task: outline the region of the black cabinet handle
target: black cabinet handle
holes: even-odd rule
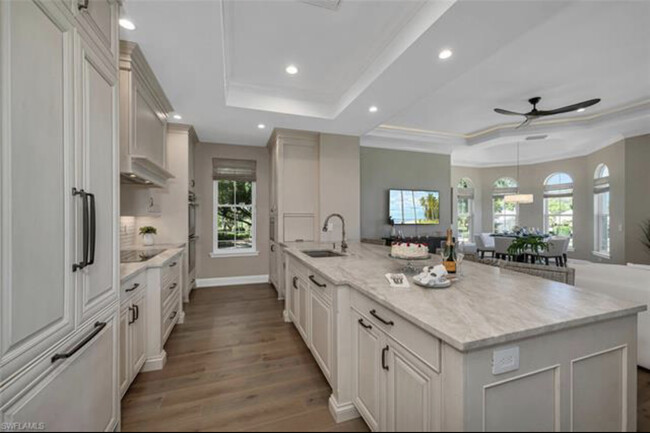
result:
[[[293,287],[296,289],[298,289],[297,282],[298,279],[295,275],[293,278]]]
[[[359,319],[358,322],[363,328],[367,329],[371,329],[374,328],[370,325],[365,324],[364,320],[363,319]]]
[[[60,354],[56,354],[51,358],[51,362],[54,363],[59,360],[63,359],[67,359],[71,357],[80,350],[91,341],[106,327],[107,323],[105,322],[96,322],[94,326],[94,330],[76,346],[69,352]]]
[[[125,290],[126,293],[131,292],[137,289],[140,285],[139,283],[135,283],[131,288]]]
[[[135,312],[135,308],[134,306],[130,306],[128,309],[131,314],[131,318],[129,320],[128,325],[132,325],[136,320]]]
[[[275,250],[275,246],[276,245],[272,244],[270,249],[271,249],[272,252],[276,251]]]
[[[169,319],[169,320],[173,320],[177,315],[178,314],[177,311],[174,311],[171,315]]]
[[[133,305],[133,306],[135,310],[135,317],[134,322],[138,320],[139,320],[139,306],[137,305]]]
[[[389,368],[387,364],[386,355],[387,355],[389,350],[389,346],[387,346],[383,349],[382,350],[382,368],[387,371],[389,371]]]
[[[95,257],[96,235],[97,230],[96,223],[96,210],[95,195],[91,193],[86,193],[86,198],[89,202],[89,236],[89,258],[87,264],[88,266],[94,264]]]
[[[176,266],[177,264],[177,262],[172,262],[169,266],[170,268]]]
[[[73,196],[80,196],[82,200],[83,209],[82,213],[83,235],[83,258],[81,262],[73,264],[73,272],[83,269],[88,265],[89,241],[89,223],[88,206],[88,202],[86,198],[87,194],[83,189],[79,190],[73,188],[72,192]]]
[[[392,321],[388,321],[382,318],[377,314],[376,310],[372,309],[370,312],[371,315],[384,324],[390,326],[394,326],[394,322]]]
[[[87,11],[89,4],[89,0],[78,0],[78,8],[79,10],[86,9]]]
[[[169,288],[169,290],[172,290],[176,288],[178,284],[177,283],[173,283]]]
[[[313,275],[310,275],[309,278],[315,285],[321,288],[324,288],[328,286],[325,284],[320,283],[315,279]]]

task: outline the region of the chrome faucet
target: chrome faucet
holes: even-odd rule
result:
[[[348,246],[346,240],[345,221],[343,216],[337,213],[333,213],[326,218],[323,227],[323,232],[327,232],[328,230],[329,220],[333,217],[337,217],[341,220],[342,224],[342,233],[341,250],[344,254],[347,250]]]

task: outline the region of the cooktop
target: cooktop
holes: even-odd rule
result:
[[[126,263],[143,262],[148,260],[165,251],[164,249],[142,249],[138,250],[124,250],[120,251],[120,263]]]

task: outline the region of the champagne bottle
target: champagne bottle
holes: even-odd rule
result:
[[[457,264],[456,262],[457,258],[457,254],[455,246],[453,239],[453,232],[450,227],[447,231],[447,238],[445,247],[443,253],[443,265],[449,274],[456,274]]]

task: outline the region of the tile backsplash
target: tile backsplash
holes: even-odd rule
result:
[[[126,216],[122,216],[120,219],[120,248],[130,248],[135,246],[137,240],[136,221],[136,217]]]

